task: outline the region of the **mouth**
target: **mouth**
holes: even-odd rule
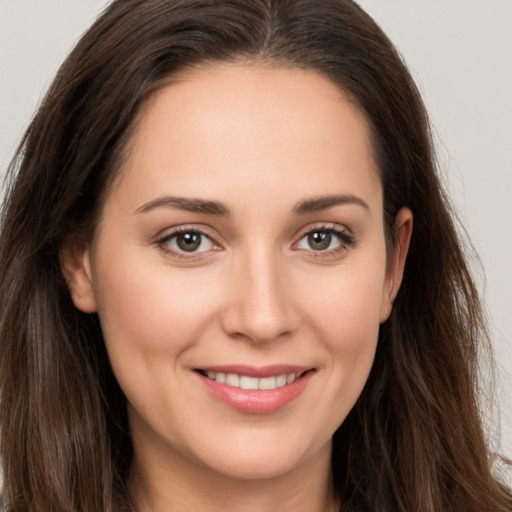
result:
[[[233,373],[217,372],[210,370],[203,370],[199,369],[198,372],[207,378],[211,380],[228,386],[245,390],[271,390],[288,385],[300,378],[309,371],[314,371],[313,369],[300,372],[285,373],[263,377],[258,377],[249,375]]]
[[[261,368],[256,368],[244,366],[233,366],[195,369],[195,373],[199,376],[209,394],[223,405],[238,412],[249,414],[268,414],[280,410],[300,397],[316,372],[316,368],[309,368],[285,365],[278,365]]]

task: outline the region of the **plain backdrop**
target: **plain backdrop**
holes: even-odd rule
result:
[[[493,420],[493,426],[501,425],[503,451],[512,457],[512,110],[512,0],[360,0],[360,4],[373,16],[399,48],[420,88],[438,136],[438,152],[447,186],[481,258],[482,268],[475,262],[479,285],[486,298],[498,365],[498,390],[500,417]],[[78,38],[108,2],[104,0],[0,0],[0,178],[4,173],[10,158],[38,103],[64,58]]]

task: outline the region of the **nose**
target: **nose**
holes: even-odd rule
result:
[[[221,321],[223,328],[230,336],[248,340],[258,344],[263,344],[278,340],[292,333],[297,329],[299,322],[299,316],[294,305],[292,290],[287,279],[287,272],[278,256],[272,254],[270,250],[265,251],[261,250],[237,259],[231,268],[229,296],[224,308]]]

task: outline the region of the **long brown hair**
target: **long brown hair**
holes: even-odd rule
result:
[[[132,453],[123,394],[117,384],[108,361],[97,316],[83,313],[73,307],[59,264],[59,252],[64,240],[88,241],[101,214],[102,199],[122,163],[136,114],[149,94],[181,70],[200,63],[243,59],[315,70],[334,81],[360,109],[369,122],[384,192],[384,216],[389,249],[393,244],[393,222],[398,209],[406,205],[414,212],[415,228],[401,288],[389,320],[381,326],[375,362],[370,377],[356,405],[333,437],[332,478],[344,511],[392,512],[507,511],[512,509],[512,496],[492,475],[492,460],[485,442],[478,405],[478,355],[489,348],[480,304],[448,204],[438,179],[428,118],[417,90],[397,51],[372,19],[351,0],[115,0],[82,38],[64,63],[24,137],[10,169],[10,179],[3,211],[0,245],[0,454],[4,477],[3,506],[11,512],[89,512],[130,510],[126,484]]]

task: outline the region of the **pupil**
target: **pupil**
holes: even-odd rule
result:
[[[322,250],[327,249],[330,245],[332,236],[330,232],[321,231],[319,232],[314,232],[308,235],[308,242],[310,246],[313,250]]]
[[[190,233],[182,233],[177,236],[177,244],[180,249],[187,252],[192,252],[196,250],[200,246],[201,240],[201,235],[197,233],[188,232]]]

